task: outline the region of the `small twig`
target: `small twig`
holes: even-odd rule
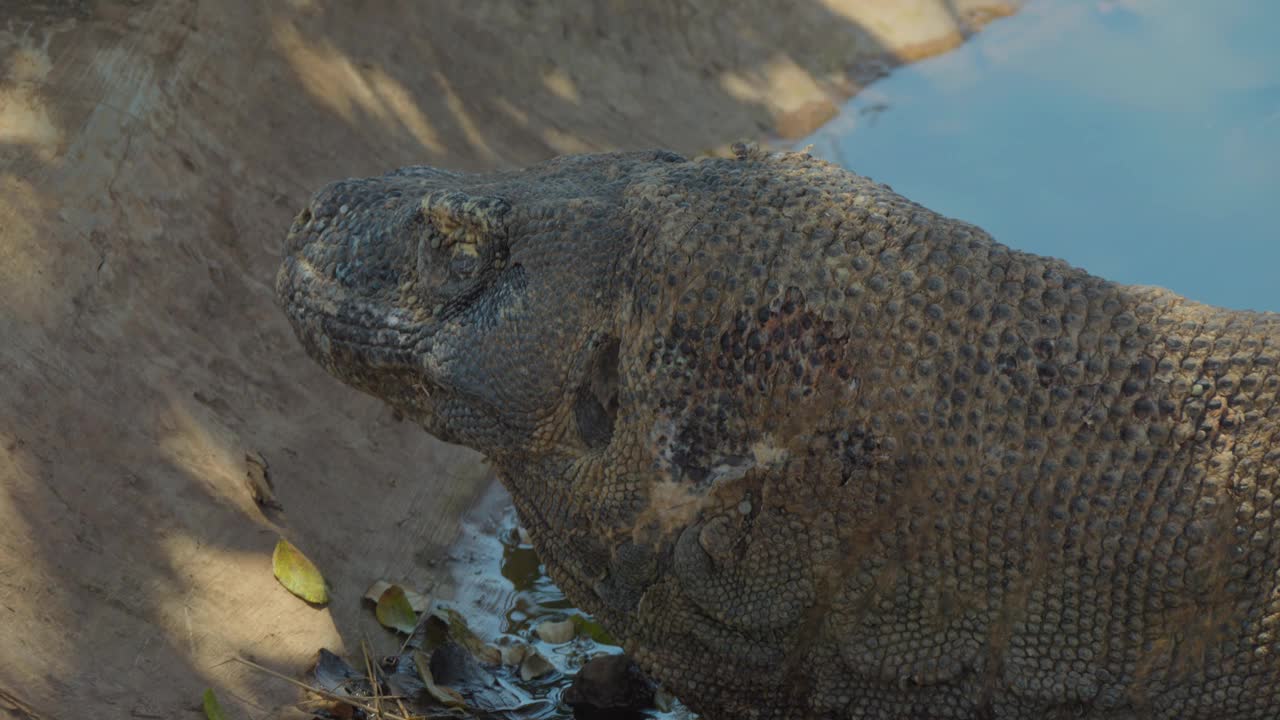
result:
[[[427,610],[418,615],[416,623],[413,631],[409,633],[401,644],[400,649],[398,654],[403,655],[408,648],[410,644],[415,638],[418,632],[428,620],[431,615],[431,608],[434,604],[434,600],[428,604]]]
[[[361,648],[365,664],[369,682],[374,695],[374,705],[379,716],[382,714],[381,690],[379,680],[374,671],[372,662],[370,658],[371,652],[367,638],[362,638],[361,643]]]

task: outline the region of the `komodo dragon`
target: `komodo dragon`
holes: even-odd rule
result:
[[[708,718],[1280,718],[1280,530],[1275,519],[1280,471],[1280,315],[1214,309],[1161,289],[1115,284],[1050,258],[1009,250],[977,227],[940,216],[856,174],[810,157],[737,146],[737,158],[691,160],[663,151],[567,156],[515,171],[468,175],[422,166],[330,184],[315,195],[290,229],[276,290],[308,354],[340,380],[384,400],[437,437],[482,451],[495,465],[554,581],[617,636],[645,670]]]

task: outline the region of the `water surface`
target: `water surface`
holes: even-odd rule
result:
[[[1276,0],[1191,1],[1187,0],[1031,0],[1019,14],[991,25],[955,52],[896,70],[852,100],[841,116],[799,145],[814,143],[814,153],[870,177],[939,212],[980,225],[1001,242],[1021,250],[1060,257],[1095,274],[1123,282],[1160,285],[1200,301],[1237,308],[1280,311],[1280,9]]]

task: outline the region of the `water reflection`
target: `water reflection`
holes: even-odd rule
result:
[[[1198,300],[1238,308],[1280,310],[1280,295],[1274,279],[1280,264],[1280,51],[1273,37],[1280,24],[1280,3],[1264,0],[1196,4],[1175,0],[1031,0],[1022,13],[994,24],[955,52],[898,70],[851,101],[845,113],[800,145],[814,143],[816,153],[875,179],[936,210],[981,225],[1001,241],[1018,249],[1061,257],[1096,274],[1126,282],[1161,285]]]

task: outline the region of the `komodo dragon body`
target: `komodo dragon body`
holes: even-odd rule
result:
[[[1280,316],[1217,309],[1163,290],[1110,283],[1056,260],[1009,250],[975,226],[942,217],[862,177],[808,156],[739,147],[737,158],[689,161],[667,151],[567,156],[517,171],[472,175],[414,166],[379,177],[335,182],[317,193],[290,230],[277,293],[308,353],[343,381],[381,398],[440,438],[475,448],[492,459],[551,575],[571,598],[617,635],[645,670],[709,718],[1280,718],[1280,530],[1276,523],[1280,420]]]

